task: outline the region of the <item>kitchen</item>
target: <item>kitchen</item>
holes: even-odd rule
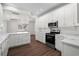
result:
[[[79,4],[77,3],[35,3],[37,4],[29,3],[30,4],[24,3],[0,3],[0,55],[3,56],[7,56],[8,52],[9,52],[9,48],[17,47],[23,45],[27,45],[32,43],[31,40],[32,42],[31,36],[35,36],[35,40],[46,46],[48,48],[55,51],[57,54],[57,51],[61,52],[61,55],[56,55],[59,56],[79,56],[79,50],[78,52],[79,46],[79,20],[78,22],[79,16],[78,18],[79,14],[78,10],[79,8]],[[47,38],[46,37],[46,33],[49,33],[51,35],[50,33],[52,32],[52,35],[54,38],[53,37],[54,41],[54,48],[50,43],[49,41],[49,45],[46,40]],[[27,8],[23,7],[25,4]],[[56,23],[56,25],[54,25],[52,24]],[[49,40],[51,39],[49,38],[47,39]],[[38,52],[38,56],[40,55]],[[27,55],[29,54],[24,53]],[[57,31],[57,32],[55,31],[56,29]],[[35,46],[37,45],[33,46],[36,48]],[[48,25],[49,24],[50,24],[52,25]],[[37,44],[39,45],[38,42]],[[48,6],[50,7],[47,7]]]

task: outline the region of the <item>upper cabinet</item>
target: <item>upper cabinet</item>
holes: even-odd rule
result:
[[[79,4],[75,3],[71,4],[69,4],[65,6],[65,21],[64,19],[65,23],[65,26],[79,26]]]
[[[56,11],[55,14],[56,17],[54,18],[58,19],[58,26],[61,27],[65,27],[74,26],[78,25],[79,21],[78,22],[79,16],[78,18],[79,11],[78,13],[79,6],[75,3],[71,4],[68,4],[59,8],[56,10],[54,10]],[[54,12],[54,11],[53,11],[53,12]]]
[[[0,33],[2,31],[3,27],[3,14],[2,5],[0,3]]]
[[[77,23],[79,26],[79,2],[77,5]]]
[[[79,26],[79,3],[77,4],[75,4],[74,7],[74,26]]]
[[[64,10],[65,14],[64,12],[65,20],[64,18],[65,26],[69,27],[67,26],[74,26],[73,19],[74,21],[74,10],[75,12],[74,8],[74,4],[70,4],[66,5]]]
[[[64,13],[64,7],[62,7],[58,9],[58,14],[57,12],[58,18],[58,26],[60,27],[64,27],[64,18],[65,20]]]
[[[3,15],[2,5],[0,3],[0,21],[4,18],[2,17]]]
[[[43,23],[42,26],[44,25],[44,27],[48,25],[45,25],[49,23],[47,22],[51,22],[59,20],[58,21],[58,26],[61,27],[66,27],[75,26],[79,25],[79,16],[78,18],[79,14],[78,16],[79,12],[78,9],[79,11],[79,4],[75,3],[69,3],[71,4],[67,4],[60,7],[45,15],[39,18],[43,20],[42,21],[41,23]],[[40,21],[41,21],[41,20],[40,19]],[[40,23],[40,25],[41,25],[41,24]]]

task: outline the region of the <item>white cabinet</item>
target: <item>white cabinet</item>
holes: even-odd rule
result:
[[[58,19],[58,23],[59,27],[65,27],[74,26],[74,20],[76,20],[77,13],[75,12],[77,11],[76,8],[77,10],[76,6],[77,8],[76,4],[72,3],[74,4],[68,4],[58,9],[58,14],[59,12],[58,16],[59,15]]]
[[[0,32],[2,32],[3,28],[3,12],[1,2],[0,4]]]
[[[0,34],[0,56],[7,56],[8,49],[8,45],[7,47],[8,43],[7,43],[8,39],[7,41],[8,34]]]
[[[5,17],[3,13],[3,7],[1,3],[0,4],[0,32],[4,33],[4,32],[8,31],[6,29],[6,21],[4,21]]]
[[[1,43],[0,45],[0,57],[1,55]]]
[[[64,38],[64,36],[62,36],[59,34],[57,34],[55,38],[56,38],[55,41],[55,48],[60,51],[62,51],[62,44],[61,40],[65,39]]]
[[[39,35],[38,36],[36,35],[38,37],[38,41],[43,42],[41,43],[45,43],[45,32],[43,28],[39,28],[39,34],[38,32]]]
[[[26,44],[30,43],[30,34],[28,33],[11,33],[8,38],[8,44],[9,46],[7,47],[12,47],[20,45]]]
[[[65,6],[65,21],[64,19],[65,23],[65,27],[72,26],[74,26],[73,19],[74,21],[74,7],[77,7],[73,5],[75,4],[69,4]]]
[[[37,24],[36,24],[37,27],[36,28],[38,33],[37,37],[39,35],[40,39],[38,40],[43,41],[43,36],[42,38],[41,36],[46,35],[41,33],[44,33],[45,31],[45,30],[41,31],[40,29],[39,31],[39,28],[43,28],[48,26],[48,22],[53,22],[53,19],[58,20],[58,26],[61,27],[66,27],[75,26],[77,23],[78,25],[77,20],[77,4],[75,3],[72,3],[68,4],[58,8],[55,10],[41,17],[37,20],[36,21]],[[41,38],[42,40],[40,40]],[[39,23],[37,23],[37,22],[38,22]],[[38,28],[38,29],[37,30],[37,28]],[[46,32],[47,32],[48,31],[46,31]],[[39,34],[39,33],[40,33],[40,34]]]
[[[79,2],[78,4],[74,4],[74,26],[79,26]]]
[[[45,41],[45,34],[48,33],[49,33],[49,29],[47,28],[38,28],[38,31],[36,31],[36,40],[37,40],[43,43],[47,43]]]
[[[78,24],[78,20],[77,17],[78,19],[77,14],[78,16],[77,11],[78,7],[77,9],[78,5],[75,3],[71,4],[68,4],[64,6],[57,9],[58,10],[53,11],[54,18],[58,20],[58,26],[61,27],[65,27],[74,26]]]
[[[31,42],[30,39],[30,34],[27,32],[20,32],[16,33],[8,33],[7,35],[5,34],[0,34],[0,56],[7,56],[8,50],[11,46],[12,47],[20,45],[27,44]]]
[[[63,27],[74,26],[74,22],[73,24],[74,20],[74,12],[76,11],[75,8],[76,7],[75,4],[68,4],[59,8],[54,11],[53,12],[53,18],[57,20],[58,20],[58,25],[59,27]]]
[[[3,17],[3,12],[1,2],[0,4],[0,21],[2,21]]]
[[[50,16],[48,17],[48,15],[46,15],[47,16],[47,18],[45,19],[45,16],[42,17],[43,17],[37,20],[36,20],[36,24],[35,24],[35,31],[36,31],[36,40],[40,41],[40,42],[45,43],[45,33],[49,32],[49,28],[48,28],[48,22],[50,22],[50,20],[47,20],[50,19],[49,17],[52,17]],[[45,20],[44,19],[45,19]]]
[[[0,45],[0,56],[7,56],[8,50],[8,40],[6,38]]]
[[[37,40],[41,42],[45,43],[45,41],[43,37],[44,37],[44,35],[42,31],[42,28],[37,28],[36,31],[37,29],[36,34],[36,40]]]
[[[64,27],[64,22],[65,18],[64,11],[64,6],[58,9],[58,26],[60,27]]]
[[[67,38],[63,40],[62,39],[62,43],[63,47],[61,48],[63,48],[62,53],[63,56],[79,56],[79,40],[74,39],[77,37],[71,39]]]
[[[1,55],[1,46],[0,48],[0,57]]]
[[[2,48],[1,52],[2,56],[7,56],[8,50],[8,45],[7,47],[8,43],[8,40],[7,39],[2,43],[2,47],[0,48]]]
[[[51,13],[49,14],[53,16],[50,18],[54,21],[58,20],[58,15],[59,17],[58,13],[59,14],[58,10],[55,10]]]
[[[60,27],[64,27],[64,26],[65,14],[64,16],[65,11],[64,8],[65,10],[64,6],[62,7],[61,7],[51,12],[51,13],[49,14],[53,16],[51,17],[53,21],[53,18],[55,22],[56,21],[58,20],[58,26]]]

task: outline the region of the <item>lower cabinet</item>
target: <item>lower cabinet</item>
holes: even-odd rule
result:
[[[7,56],[8,50],[10,47],[13,47],[21,45],[30,43],[31,42],[30,39],[30,33],[24,33],[26,32],[22,33],[17,33],[19,34],[15,33],[16,34],[12,33],[14,34],[9,34],[9,36],[5,38],[5,37],[6,36],[2,37],[1,41],[2,40],[4,41],[0,42],[0,56]]]
[[[61,48],[63,48],[62,52],[62,56],[79,56],[79,40],[74,39],[76,38],[71,39],[67,38],[63,40],[62,41],[63,47]]]
[[[45,43],[45,35],[42,28],[38,28],[38,31],[36,33],[36,40],[41,41],[39,42]]]
[[[8,50],[8,45],[7,47],[8,43],[8,40],[7,39],[1,44],[0,49],[0,56],[7,56]]]
[[[16,46],[25,44],[30,43],[30,34],[28,33],[24,33],[26,34],[10,34],[8,38],[8,47],[15,47]]]
[[[46,33],[49,33],[49,29],[47,28],[42,28],[38,29],[38,31],[36,33],[36,40],[37,40],[43,43],[46,43],[46,36],[45,38]]]
[[[40,37],[39,41],[43,43],[47,43],[45,41],[45,33],[43,32],[40,33]]]
[[[1,55],[1,45],[0,47],[0,57]]]
[[[59,34],[56,34],[55,41],[55,48],[60,51],[62,51],[62,44],[61,40],[63,40],[65,38]]]

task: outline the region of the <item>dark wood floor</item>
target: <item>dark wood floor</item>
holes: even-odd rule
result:
[[[8,52],[8,56],[60,56],[62,54],[58,51],[48,47],[44,44],[40,42],[35,40],[35,36],[33,34],[31,37],[31,43],[29,44],[23,45],[18,47],[10,48]]]

